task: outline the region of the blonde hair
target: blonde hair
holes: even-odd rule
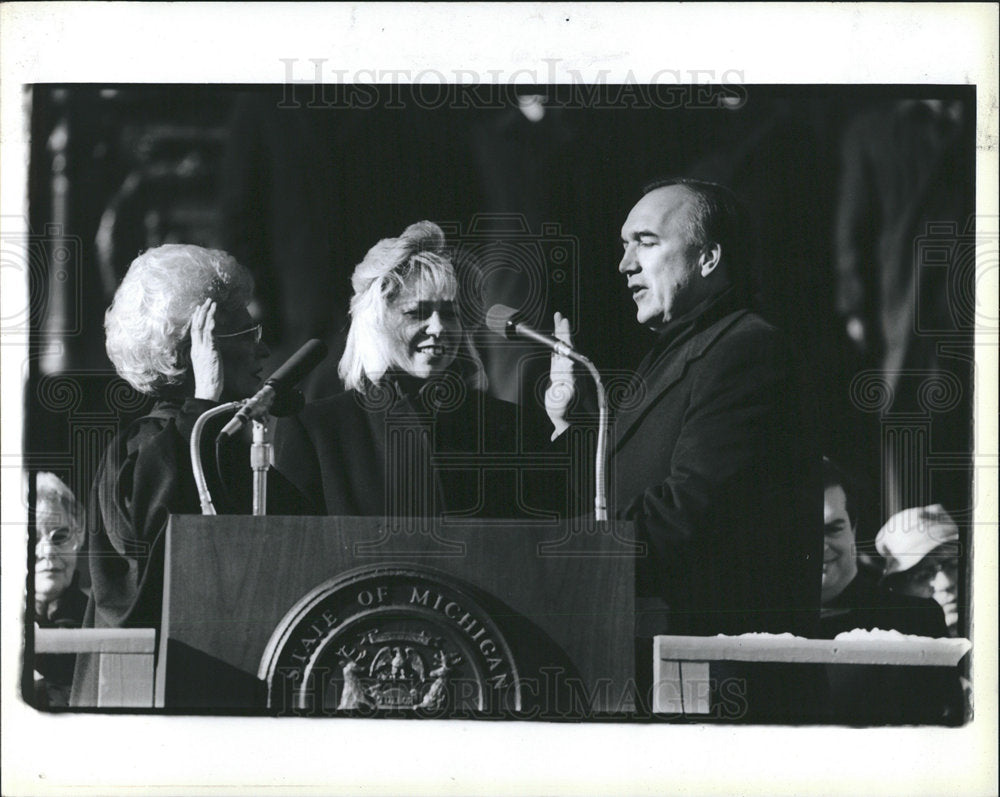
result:
[[[189,368],[189,327],[194,310],[210,297],[223,309],[234,312],[246,306],[253,295],[253,277],[227,252],[191,245],[167,244],[146,251],[133,261],[105,315],[106,345],[107,352],[119,375],[141,393],[154,394],[166,387],[180,385],[186,380]]]
[[[450,301],[456,300],[458,292],[458,282],[442,229],[432,222],[420,221],[411,225],[397,238],[383,239],[373,246],[354,270],[351,280],[354,293],[350,303],[351,324],[338,372],[346,388],[365,393],[382,379],[388,370],[399,365],[386,328],[387,309],[405,290],[412,289]],[[466,384],[473,389],[485,390],[486,378],[482,362],[468,333],[463,329],[456,362]]]

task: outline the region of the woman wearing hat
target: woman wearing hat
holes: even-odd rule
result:
[[[943,609],[949,636],[959,636],[959,611],[958,594],[960,545],[958,527],[942,506],[938,505],[907,509],[893,516],[879,532],[876,538],[876,548],[885,560],[883,583],[895,592],[922,598],[933,598]]]

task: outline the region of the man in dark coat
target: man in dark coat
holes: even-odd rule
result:
[[[669,626],[660,633],[703,635],[757,631],[813,634],[819,609],[820,517],[819,460],[810,444],[810,424],[804,404],[804,379],[795,353],[783,334],[749,309],[749,268],[744,217],[734,195],[719,185],[694,181],[670,181],[654,185],[633,208],[621,230],[624,254],[619,267],[635,300],[638,322],[658,331],[658,339],[637,370],[632,405],[617,414],[611,448],[613,487],[611,502],[618,516],[633,521],[649,552],[639,563],[640,592],[664,598],[669,608]]]
[[[637,369],[629,396],[617,410],[611,442],[609,506],[616,516],[632,521],[647,550],[636,563],[640,604],[660,601],[659,619],[648,623],[641,615],[636,636],[741,634],[749,631],[814,635],[819,614],[821,499],[818,453],[813,450],[803,374],[792,346],[780,331],[751,311],[745,215],[731,191],[715,184],[689,180],[654,183],[630,212],[621,231],[624,253],[619,266],[636,305],[636,321],[658,332],[656,342]],[[714,680],[735,679],[744,700],[738,719],[785,716],[814,697],[815,679],[807,675],[798,696],[785,687],[793,681],[773,667],[712,665]],[[556,334],[566,339],[569,324],[556,316]],[[649,653],[638,645],[639,678]]]

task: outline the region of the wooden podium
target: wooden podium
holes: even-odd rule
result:
[[[341,715],[510,716],[543,719],[581,719],[629,714],[632,709],[634,666],[634,545],[630,525],[582,520],[536,525],[498,521],[446,522],[421,518],[388,522],[380,518],[173,516],[167,534],[163,621],[158,652],[155,705],[182,712]]]

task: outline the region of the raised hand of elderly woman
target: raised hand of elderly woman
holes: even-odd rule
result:
[[[551,358],[550,373],[550,383],[545,394],[545,405],[546,411],[554,428],[552,439],[554,440],[570,425],[565,419],[566,411],[573,397],[575,390],[572,361],[566,357],[553,353]],[[571,347],[570,320],[557,311],[554,315],[554,337]]]
[[[215,345],[214,333],[216,304],[212,299],[208,299],[196,309],[191,319],[191,362],[195,385],[195,398],[219,401],[223,388],[223,373],[221,357]]]

